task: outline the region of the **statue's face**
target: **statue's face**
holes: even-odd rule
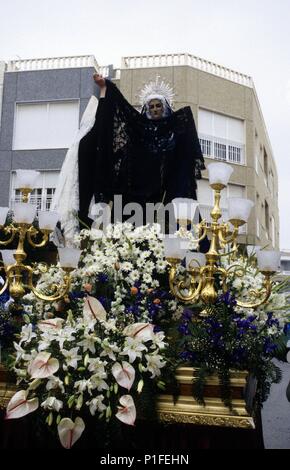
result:
[[[151,99],[148,105],[149,109],[149,112],[151,119],[156,120],[161,119],[163,115],[163,106],[162,102],[158,99]]]

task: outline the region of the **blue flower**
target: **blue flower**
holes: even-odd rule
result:
[[[101,274],[98,274],[98,280],[99,282],[105,284],[103,283],[107,283],[109,279],[107,274],[103,273],[99,273]]]
[[[227,292],[219,296],[218,301],[221,303],[223,303],[231,307],[235,306],[237,303],[237,302],[234,296],[228,291]]]
[[[185,352],[180,353],[180,358],[185,361],[193,361],[195,358],[195,354],[193,352],[187,351],[183,351]]]

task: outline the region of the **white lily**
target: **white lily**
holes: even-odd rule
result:
[[[41,407],[48,410],[59,412],[60,409],[63,408],[63,403],[62,401],[55,398],[56,397],[50,396],[52,397],[48,397],[45,401],[41,403]]]
[[[60,441],[63,447],[67,449],[70,449],[81,436],[85,428],[85,425],[83,419],[77,416],[74,423],[70,418],[63,418],[58,425],[58,432]]]
[[[68,350],[70,351],[63,349],[61,351],[66,360],[66,365],[74,368],[75,370],[78,366],[78,361],[82,359],[82,356],[78,355],[78,353],[79,347],[78,347]]]
[[[160,369],[164,367],[166,364],[163,357],[157,354],[146,354],[145,357],[147,361],[146,371],[151,372],[151,378],[153,378],[157,376],[160,376],[161,372]]]
[[[97,410],[101,413],[105,410],[106,410],[106,405],[103,404],[104,396],[102,395],[98,395],[98,396],[87,402],[86,403],[89,407],[91,415],[93,415],[94,416]]]
[[[141,358],[142,356],[142,352],[147,350],[146,346],[141,342],[140,343],[140,339],[131,337],[127,337],[125,342],[125,346],[123,350],[120,354],[121,355],[127,355],[129,358],[129,362],[132,363],[135,361],[136,357]]]
[[[36,410],[39,406],[39,402],[38,398],[34,398],[27,401],[28,391],[22,390],[19,391],[12,397],[7,406],[5,419],[15,419],[20,418]]]
[[[21,345],[24,341],[24,343],[28,343],[32,340],[31,339],[36,337],[36,335],[32,330],[32,324],[28,324],[30,325],[24,325],[22,328],[20,335],[21,341],[20,339],[19,345]]]

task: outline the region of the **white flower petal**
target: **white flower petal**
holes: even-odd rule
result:
[[[84,303],[83,312],[84,318],[93,318],[100,321],[105,321],[107,316],[107,315],[106,311],[101,303],[95,298],[91,296],[87,296],[85,299]]]
[[[60,422],[58,426],[58,432],[60,441],[63,447],[69,450],[74,444],[81,436],[85,428],[84,422],[81,417],[77,417],[74,422],[69,418],[63,418]]]
[[[33,379],[38,378],[46,378],[53,375],[59,368],[59,361],[54,358],[50,358],[51,354],[44,352],[40,352],[36,357],[29,366],[28,371]]]
[[[118,413],[116,415],[117,418],[122,422],[129,425],[134,425],[136,418],[136,410],[135,405],[133,399],[130,395],[124,395],[119,400],[122,407],[118,407],[119,409]]]
[[[147,341],[151,340],[154,336],[154,325],[153,325],[149,323],[136,323],[126,327],[123,331],[123,334],[130,337],[137,338],[143,341]]]
[[[28,392],[24,390],[21,390],[14,395],[9,402],[7,407],[5,419],[15,419],[20,418],[34,411],[38,408],[39,404],[38,398],[34,398],[27,401],[27,396]]]
[[[134,382],[135,378],[135,370],[129,363],[124,361],[122,365],[119,363],[115,363],[112,368],[112,373],[116,381],[120,386],[125,388],[129,391],[131,388]]]

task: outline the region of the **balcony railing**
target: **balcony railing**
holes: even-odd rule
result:
[[[217,76],[251,88],[253,88],[253,82],[251,77],[241,73],[196,56],[189,54],[183,53],[181,54],[164,54],[140,56],[122,57],[121,68],[122,69],[149,68],[154,67],[185,66],[189,66],[200,70]]]
[[[47,58],[23,59],[9,61],[7,64],[7,72],[31,71],[40,70],[57,69],[72,68],[89,67],[93,67],[97,70],[101,69],[100,68],[94,56],[92,55],[86,55],[82,56],[78,56],[58,57]]]
[[[199,137],[202,150],[204,156],[215,159],[221,161],[243,165],[245,164],[245,147],[243,144],[228,140],[216,137],[203,134],[199,134]]]

